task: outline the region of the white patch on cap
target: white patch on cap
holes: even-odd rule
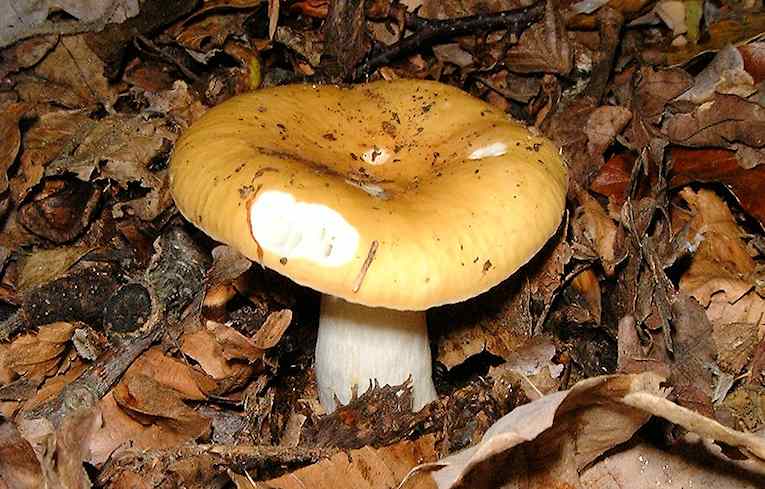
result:
[[[467,158],[471,160],[475,160],[482,159],[488,157],[503,156],[507,151],[507,144],[500,142],[496,142],[491,144],[477,149],[472,152]]]
[[[279,191],[265,191],[257,197],[250,210],[252,234],[263,249],[279,257],[290,259],[306,259],[328,267],[340,266],[355,258],[359,240],[358,232],[335,210],[325,205],[296,201],[291,194]]]
[[[376,146],[365,151],[361,155],[361,159],[365,162],[371,165],[375,166],[384,164],[388,162],[391,157],[391,153],[384,148],[380,148]]]

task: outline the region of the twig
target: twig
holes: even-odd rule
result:
[[[368,254],[354,282],[353,288],[353,292],[356,293],[360,290],[361,286],[369,268],[375,256],[379,244],[377,240],[373,240],[371,244],[369,249]]]
[[[358,81],[368,76],[378,68],[404,55],[431,44],[440,38],[457,36],[462,34],[491,31],[506,28],[511,34],[520,34],[530,25],[538,21],[543,17],[545,8],[544,2],[540,2],[528,7],[504,11],[492,14],[478,15],[442,20],[425,19],[414,14],[407,14],[405,24],[408,29],[415,30],[415,33],[389,46],[379,53],[373,56],[355,70],[353,80]]]

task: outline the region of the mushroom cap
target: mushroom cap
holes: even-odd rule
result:
[[[402,310],[421,310],[474,297],[502,281],[533,257],[557,229],[563,214],[567,189],[567,167],[551,141],[534,134],[500,110],[456,88],[429,80],[378,81],[352,87],[293,85],[264,89],[237,96],[209,110],[184,133],[175,146],[170,165],[171,190],[178,208],[185,217],[215,239],[234,247],[251,259],[313,289],[360,304]]]

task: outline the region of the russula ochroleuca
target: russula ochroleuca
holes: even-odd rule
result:
[[[376,82],[352,87],[295,85],[264,89],[237,96],[208,111],[182,135],[175,147],[170,166],[171,188],[178,208],[186,218],[215,239],[234,247],[251,259],[323,294],[316,356],[316,370],[321,402],[329,410],[335,409],[335,396],[345,404],[355,387],[361,395],[375,378],[382,385],[399,385],[411,375],[415,410],[436,398],[424,311],[430,307],[462,301],[477,295],[504,280],[535,255],[557,229],[563,213],[567,188],[567,169],[554,144],[510,119],[504,112],[456,88],[431,81],[401,80]]]

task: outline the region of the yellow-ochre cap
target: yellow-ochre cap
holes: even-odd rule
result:
[[[249,258],[315,290],[361,304],[403,310],[420,310],[473,297],[501,282],[529,260],[556,231],[564,211],[567,188],[567,167],[555,146],[490,105],[454,87],[430,81],[398,80],[351,86],[290,85],[259,90],[232,98],[208,111],[183,134],[174,148],[170,168],[172,194],[181,214],[216,240],[233,246]]]

